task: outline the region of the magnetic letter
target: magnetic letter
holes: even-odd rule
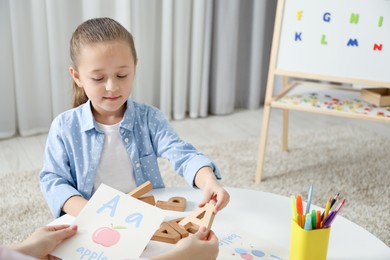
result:
[[[296,31],[295,36],[295,41],[299,41],[297,40],[302,41],[301,37],[302,33],[301,32],[297,33]]]
[[[98,215],[99,214],[104,210],[107,208],[107,209],[111,209],[110,216],[110,217],[114,217],[115,213],[120,197],[119,195],[116,195],[113,199],[108,202],[104,204],[103,204],[101,208],[97,210]]]
[[[327,13],[324,13],[323,18],[324,21],[326,22],[330,22],[331,18],[331,14],[329,12],[325,12]]]
[[[383,21],[383,16],[380,16],[379,19],[378,23],[378,27],[382,27]]]
[[[300,10],[298,11],[297,12],[297,20],[300,21],[302,17],[303,12],[304,11]]]
[[[374,44],[373,49],[374,51],[379,50],[377,51],[382,51],[382,44]]]
[[[359,19],[359,14],[352,13],[350,17],[350,23],[352,24],[353,23],[357,24]]]
[[[322,35],[321,42],[321,44],[325,45],[329,42],[326,41],[326,35]]]
[[[348,46],[358,46],[358,40],[356,39],[349,39],[347,45]]]

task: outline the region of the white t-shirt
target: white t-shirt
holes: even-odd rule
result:
[[[97,126],[105,135],[103,148],[94,183],[93,194],[101,184],[103,183],[120,191],[127,193],[131,191],[137,187],[135,180],[131,161],[120,136],[119,129],[120,122],[113,125],[104,125],[97,122]]]

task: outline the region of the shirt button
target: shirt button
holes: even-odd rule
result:
[[[136,168],[139,168],[140,167],[140,163],[136,163]]]
[[[129,141],[129,139],[127,138],[125,138],[125,142],[128,143]]]

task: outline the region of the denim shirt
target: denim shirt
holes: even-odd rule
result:
[[[88,200],[92,195],[93,186],[104,143],[104,133],[100,132],[96,126],[96,122],[92,114],[90,101],[76,108],[64,112],[56,117],[53,121],[48,135],[44,157],[44,166],[40,173],[40,183],[41,189],[52,213],[56,218],[63,214],[62,209],[65,202],[72,196],[79,195]],[[201,167],[208,166],[212,168],[217,178],[220,179],[220,173],[217,167],[211,160],[195,149],[192,145],[181,140],[161,111],[154,107],[135,102],[129,99],[125,113],[119,128],[120,135],[127,152],[132,162],[134,175],[138,187],[147,180],[151,181],[153,188],[163,188],[164,184],[158,167],[157,158],[162,157],[168,159],[176,173],[185,178],[188,184],[194,187],[194,179],[197,172]]]

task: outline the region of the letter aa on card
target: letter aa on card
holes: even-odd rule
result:
[[[155,232],[159,227],[165,216],[162,210],[140,201],[106,185],[102,184],[95,193],[83,209],[75,220],[73,224],[78,225],[78,231],[76,235],[62,243],[52,254],[56,256],[65,259],[95,259],[102,260],[138,258],[141,254]]]

